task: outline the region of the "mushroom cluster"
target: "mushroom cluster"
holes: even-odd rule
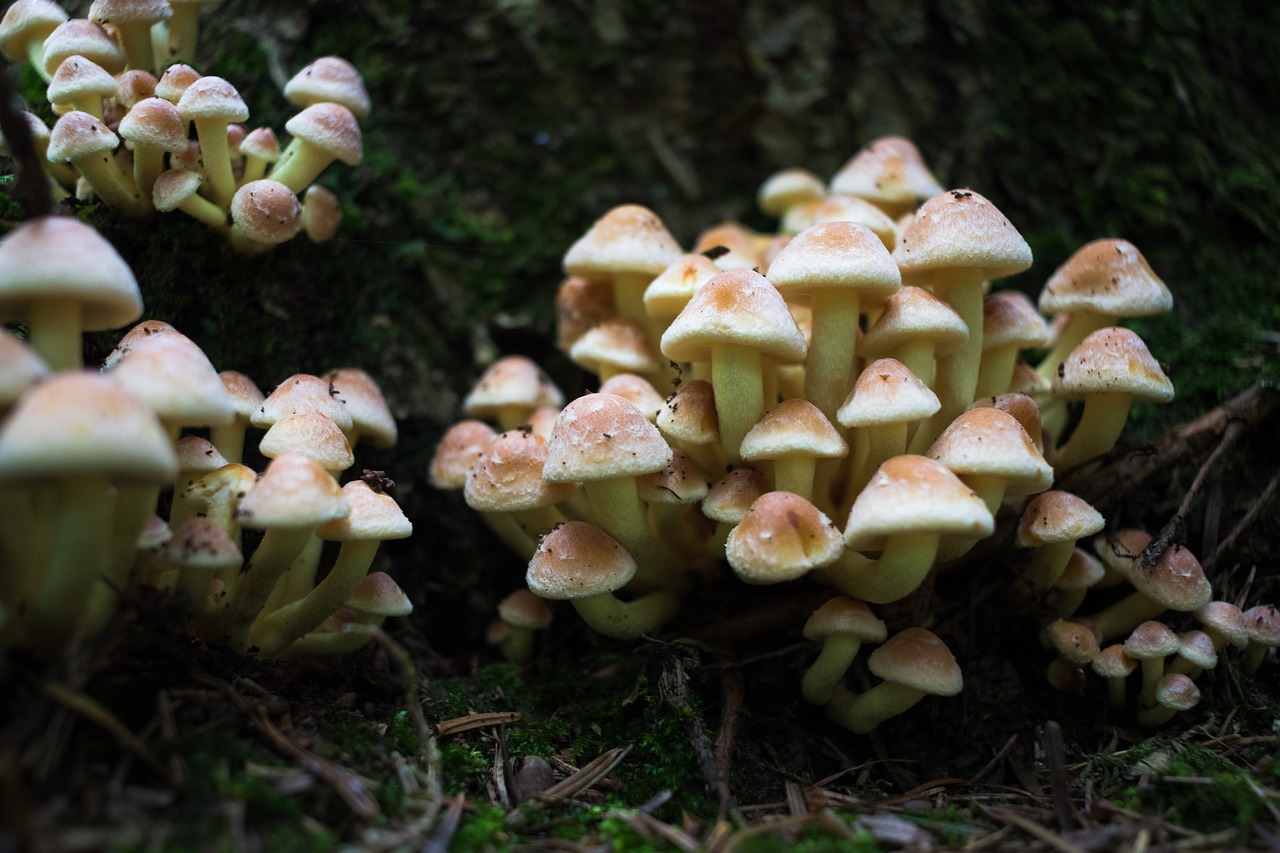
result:
[[[691,585],[724,575],[752,585],[814,580],[834,591],[802,629],[821,649],[800,688],[838,724],[863,733],[929,695],[953,695],[962,689],[961,669],[943,642],[919,624],[892,632],[873,609],[909,598],[941,567],[956,566],[1000,525],[1018,530],[1011,587],[1060,619],[1044,632],[1072,677],[1093,659],[1071,645],[1093,647],[1169,609],[1193,611],[1209,599],[1186,605],[1148,596],[1146,570],[1096,575],[1081,567],[1077,542],[1099,535],[1106,522],[1078,496],[1050,488],[1066,469],[1084,469],[1113,448],[1134,401],[1168,402],[1174,386],[1125,319],[1170,310],[1171,293],[1131,243],[1103,238],[1081,248],[1049,278],[1037,306],[1017,289],[993,289],[990,283],[1030,268],[1031,248],[996,206],[973,189],[941,187],[910,140],[886,136],[865,146],[827,183],[801,168],[781,171],[762,184],[759,207],[780,221],[775,233],[756,233],[733,221],[706,229],[686,252],[651,210],[628,204],[609,210],[567,251],[557,301],[557,344],[575,363],[599,377],[599,389],[568,402],[536,364],[518,354],[501,358],[485,372],[464,402],[466,419],[445,431],[429,474],[435,487],[455,490],[528,565],[526,585],[538,598],[568,600],[592,628],[614,638],[631,638],[658,629],[681,609]],[[532,654],[525,634],[549,623],[550,611],[527,608],[528,616],[503,608],[489,633],[514,660]],[[1091,587],[1128,583],[1136,602],[1077,617]],[[880,683],[858,694],[844,680],[863,647],[877,645],[865,664]],[[1143,697],[1142,720],[1160,722],[1149,697]]]
[[[389,482],[376,471],[344,480],[359,441],[390,449],[397,441],[397,426],[375,380],[358,367],[291,376],[265,396],[243,372],[217,370],[194,341],[160,320],[134,324],[99,369],[83,368],[81,333],[133,324],[144,311],[138,286],[127,265],[94,229],[69,216],[30,219],[0,240],[0,321],[25,324],[25,342],[0,328],[0,576],[0,651],[19,647],[47,660],[102,631],[125,598],[145,586],[169,590],[187,602],[193,634],[260,657],[343,652],[357,647],[370,636],[342,626],[410,613],[411,603],[389,576],[369,571],[382,541],[410,536],[412,525],[384,488]],[[261,473],[244,464],[248,430],[263,430],[256,449],[266,463]],[[324,542],[338,543],[325,559]]]
[[[46,83],[49,106],[57,119],[51,128],[34,112],[23,113],[43,160],[55,199],[98,200],[132,218],[177,210],[225,236],[236,251],[253,255],[290,240],[303,230],[316,243],[332,238],[342,220],[338,198],[315,181],[335,159],[354,166],[362,160],[361,121],[371,107],[360,73],[346,60],[335,56],[321,57],[302,69],[284,86],[284,95],[299,111],[284,124],[290,138],[284,147],[271,127],[247,128],[248,108],[233,85],[223,78],[199,73],[193,68],[200,8],[209,2],[93,0],[86,18],[71,18],[53,0],[15,0],[0,21],[0,52],[14,62],[28,62]],[[9,153],[0,138],[0,156]]]

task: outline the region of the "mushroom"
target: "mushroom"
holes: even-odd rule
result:
[[[1246,675],[1251,675],[1259,669],[1269,650],[1280,645],[1280,611],[1273,605],[1256,605],[1242,613],[1248,626],[1249,642],[1243,657],[1242,668]]]
[[[204,180],[200,172],[185,169],[171,168],[158,175],[152,186],[152,203],[157,211],[164,213],[179,210],[221,234],[229,233],[229,222],[227,212],[197,193]]]
[[[499,618],[508,628],[498,645],[503,656],[507,661],[518,664],[525,664],[532,658],[535,632],[549,628],[552,618],[552,612],[546,601],[525,588],[516,590],[504,598],[497,606]]]
[[[164,158],[166,153],[186,151],[188,141],[185,123],[174,106],[163,98],[151,97],[137,102],[119,122],[118,135],[132,146],[134,166],[134,182],[144,199],[152,199],[156,180],[164,169]]]
[[[758,208],[767,215],[776,218],[783,218],[789,209],[800,204],[820,201],[826,196],[826,188],[818,177],[808,170],[800,168],[788,168],[776,172],[769,176],[758,189],[756,199]]]
[[[908,285],[902,287],[885,301],[883,309],[859,342],[859,352],[868,360],[890,357],[899,361],[924,384],[931,387],[935,384],[937,358],[950,355],[960,349],[968,339],[969,331],[961,317],[947,304],[923,288]]]
[[[57,68],[47,90],[47,97],[56,114],[77,110],[85,112],[102,121],[104,113],[103,106],[104,99],[112,97],[118,92],[115,78],[93,62],[79,55],[73,55],[66,58]]]
[[[190,83],[175,105],[184,120],[194,124],[202,155],[203,173],[208,184],[208,194],[211,201],[225,210],[230,206],[236,189],[228,143],[227,126],[234,122],[241,122],[248,118],[248,109],[235,87],[223,78],[215,76],[203,76]],[[292,191],[300,192],[304,185]]]
[[[576,489],[572,483],[549,483],[542,475],[548,455],[547,441],[529,431],[517,429],[502,433],[489,442],[467,473],[463,494],[468,506],[479,512],[494,532],[526,562],[532,557],[538,538],[545,532],[566,519],[557,505],[567,501]]]
[[[977,384],[974,392],[976,397],[998,396],[1009,391],[1019,350],[1043,348],[1048,336],[1047,324],[1024,293],[1010,289],[996,292],[986,297],[983,303],[983,344]]]
[[[805,639],[823,644],[817,659],[807,669],[802,681],[802,696],[810,703],[822,705],[828,701],[864,643],[879,643],[885,640],[887,633],[885,623],[874,615],[865,603],[857,599],[842,595],[829,600],[815,611],[806,622],[803,629]]]
[[[302,225],[302,213],[301,204],[293,190],[271,178],[248,183],[235,190],[230,202],[231,228],[229,233],[231,245],[240,253],[250,255],[261,253],[296,236]]]
[[[147,215],[151,208],[113,157],[120,140],[99,118],[83,111],[71,111],[60,117],[52,129],[47,156],[52,161],[72,164],[102,201],[129,216],[138,217]]]
[[[125,56],[128,67],[149,70],[158,66],[152,47],[152,28],[169,20],[173,12],[168,0],[93,0],[89,7],[88,18],[98,24],[115,32]]]
[[[1111,707],[1121,711],[1125,705],[1126,680],[1137,667],[1137,662],[1126,653],[1122,643],[1114,643],[1100,650],[1089,663],[1096,674],[1107,680],[1108,686],[1108,701]]]
[[[764,494],[755,500],[740,522],[729,534],[726,544],[726,557],[738,578],[749,584],[773,584],[797,579],[810,571],[828,566],[838,559],[844,547],[840,530],[829,518],[806,499],[788,491],[772,491]]]
[[[541,406],[561,406],[564,402],[563,394],[539,366],[526,356],[513,355],[500,358],[489,365],[464,399],[462,407],[467,417],[496,422],[500,431],[508,431],[525,423],[530,413]]]
[[[1101,514],[1084,500],[1070,493],[1060,490],[1049,490],[1038,495],[1027,504],[1020,519],[1014,547],[1036,549],[1030,562],[1022,571],[1022,577],[1034,592],[1043,593],[1056,585],[1075,549],[1076,542],[1100,532],[1105,523]]]
[[[347,107],[334,103],[316,103],[286,121],[285,129],[292,135],[292,139],[268,174],[269,178],[282,184],[294,193],[302,193],[335,159],[353,167],[361,162],[363,152],[361,131],[357,119]]]
[[[875,204],[895,218],[915,209],[918,202],[941,193],[943,189],[926,164],[919,150],[910,140],[900,136],[883,136],[869,142],[856,152],[837,172],[830,182],[830,192],[862,197]]]
[[[1210,601],[1212,589],[1198,561],[1190,551],[1181,545],[1171,545],[1164,550],[1157,559],[1150,563],[1139,557],[1135,558],[1129,570],[1128,579],[1135,591],[1094,616],[1095,629],[1101,641],[1105,642],[1130,631],[1139,623],[1153,618],[1168,609],[1184,612],[1194,611]]]
[[[1150,707],[1139,709],[1137,717],[1139,724],[1149,727],[1161,726],[1180,711],[1190,710],[1199,702],[1200,692],[1189,676],[1177,673],[1171,673],[1161,678],[1153,692],[1153,703]]]
[[[49,0],[16,0],[7,9],[0,23],[0,53],[15,62],[28,61],[47,84],[52,76],[52,70],[47,70],[43,61],[44,42],[59,26],[68,20],[68,15],[59,5]]]
[[[872,473],[889,458],[906,453],[911,432],[914,426],[937,411],[940,404],[936,396],[921,379],[895,358],[881,358],[868,364],[862,371],[848,397],[837,412],[837,420],[840,425],[853,431],[854,450],[850,457],[849,474],[845,487],[849,506],[865,486]]]
[[[888,719],[904,713],[928,695],[954,696],[963,689],[963,677],[953,655],[942,641],[926,629],[913,627],[895,634],[872,652],[867,661],[868,669],[883,681],[857,696],[840,687],[826,704],[827,717],[837,724],[860,734],[866,734]]]
[[[324,102],[339,104],[347,108],[358,120],[367,118],[371,105],[363,80],[357,69],[349,61],[337,56],[323,56],[314,60],[294,75],[282,88],[287,101],[302,109]]]
[[[848,454],[847,444],[820,409],[806,399],[787,399],[773,407],[743,438],[739,450],[744,462],[771,462],[773,488],[778,491],[792,492],[808,501],[815,500],[814,481],[819,459],[840,459]]]
[[[1155,705],[1155,693],[1157,685],[1164,674],[1165,658],[1177,653],[1180,647],[1178,635],[1161,622],[1149,620],[1138,625],[1124,642],[1123,646],[1126,654],[1139,663],[1142,669],[1142,685],[1139,703],[1140,709],[1149,709]]]

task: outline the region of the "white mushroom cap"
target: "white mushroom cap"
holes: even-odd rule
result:
[[[285,453],[272,460],[256,483],[236,508],[236,517],[244,527],[256,529],[284,528],[288,529],[313,528],[323,523],[344,517],[349,511],[349,504],[341,488],[321,465],[303,454]]]
[[[316,526],[316,535],[323,539],[333,541],[374,540],[382,541],[406,538],[411,535],[413,526],[394,499],[384,492],[376,491],[364,480],[354,480],[347,483],[341,490],[350,509],[349,514]]]

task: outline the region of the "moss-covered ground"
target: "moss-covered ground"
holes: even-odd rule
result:
[[[724,218],[770,227],[754,207],[755,188],[775,169],[799,164],[828,177],[865,141],[888,132],[911,136],[947,185],[972,187],[994,201],[1032,244],[1036,265],[1009,283],[1031,294],[1078,245],[1102,235],[1132,239],[1176,294],[1175,314],[1136,324],[1179,388],[1174,405],[1136,409],[1126,441],[1136,447],[1253,385],[1280,381],[1280,152],[1280,75],[1270,57],[1280,6],[1186,0],[1092,4],[904,0],[565,4],[227,0],[208,13],[198,67],[232,80],[251,107],[251,122],[281,129],[290,112],[279,85],[314,56],[339,53],[361,68],[374,102],[360,167],[333,166],[323,180],[344,203],[340,238],[318,246],[299,239],[255,259],[238,258],[193,221],[131,222],[92,206],[78,212],[110,238],[137,272],[150,316],[167,320],[196,340],[220,369],[242,369],[267,388],[291,374],[359,364],[380,380],[401,424],[399,447],[358,457],[391,475],[416,534],[384,548],[378,560],[413,596],[418,610],[388,632],[411,655],[420,704],[410,705],[400,660],[379,643],[338,661],[278,667],[199,648],[166,627],[163,602],[139,601],[101,643],[50,671],[19,661],[0,708],[0,844],[50,849],[301,850],[404,847],[590,849],[878,850],[912,846],[1092,849],[1177,845],[1222,849],[1277,844],[1276,702],[1280,679],[1274,660],[1249,681],[1230,665],[1207,682],[1203,705],[1155,736],[1107,715],[1095,686],[1077,697],[1043,687],[1044,655],[1018,622],[984,622],[1007,567],[993,561],[939,581],[931,613],[966,668],[966,691],[955,700],[925,704],[869,739],[834,729],[794,691],[812,652],[797,628],[820,594],[811,588],[764,592],[711,583],[662,638],[631,644],[599,640],[562,612],[533,665],[504,665],[481,639],[495,602],[521,582],[522,570],[455,496],[428,487],[425,464],[471,382],[495,354],[530,354],[572,395],[591,381],[554,349],[551,307],[564,250],[608,206],[637,201],[656,210],[683,244]],[[1244,517],[1280,466],[1274,412],[1231,450],[1185,520],[1192,549],[1209,551]],[[1214,570],[1220,596],[1277,600],[1275,509],[1260,514]],[[1156,473],[1104,509],[1112,524],[1160,527],[1174,512],[1206,452]],[[628,750],[602,781],[553,804],[515,806],[514,776],[529,755],[548,763],[557,781],[621,749]],[[29,71],[18,82],[32,110],[52,118]],[[21,208],[0,191],[0,230],[20,220]],[[120,332],[90,336],[87,356],[101,358]],[[463,719],[427,744],[414,710],[428,725]]]

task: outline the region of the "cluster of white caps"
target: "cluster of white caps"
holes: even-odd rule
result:
[[[130,217],[143,218],[158,212],[181,211],[226,237],[237,251],[252,255],[289,240],[302,231],[317,242],[331,238],[339,227],[342,211],[335,195],[314,182],[335,159],[354,166],[363,159],[360,123],[371,107],[361,76],[346,59],[322,56],[300,71],[283,87],[287,100],[301,110],[284,124],[290,140],[283,148],[271,127],[246,128],[249,110],[233,85],[221,77],[201,74],[193,68],[200,11],[210,0],[93,0],[86,18],[70,18],[53,0],[16,0],[0,21],[0,52],[15,62],[28,62],[48,85],[47,96],[58,121],[50,128],[34,113],[24,113],[56,199],[96,199]],[[8,152],[0,138],[0,156]]]
[[[137,284],[126,263],[97,232],[72,217],[54,216],[27,221],[0,240],[0,322],[25,324],[26,341],[0,330],[0,676],[16,648],[47,660],[98,634],[143,586],[171,590],[185,601],[193,635],[265,657],[349,651],[369,637],[344,625],[409,613],[411,603],[386,573],[369,571],[381,541],[407,537],[412,527],[374,471],[344,480],[359,441],[387,449],[397,442],[397,426],[376,382],[359,367],[288,377],[267,396],[241,371],[218,371],[194,341],[161,320],[134,324],[98,369],[84,369],[81,332],[126,327],[141,318],[143,307]],[[260,473],[243,463],[246,437],[263,429],[256,448],[267,463]],[[340,542],[323,574],[324,541]]]
[[[888,136],[866,145],[826,184],[804,169],[780,171],[760,188],[760,207],[781,221],[776,234],[758,234],[734,222],[709,228],[686,253],[652,211],[630,204],[608,211],[567,251],[557,302],[558,344],[577,364],[599,376],[600,388],[568,403],[536,365],[517,355],[494,362],[465,401],[466,419],[447,430],[430,471],[435,486],[462,489],[466,500],[528,564],[527,587],[502,603],[492,637],[515,660],[531,654],[529,631],[548,624],[547,599],[568,599],[594,629],[620,639],[659,629],[681,609],[691,584],[727,574],[752,585],[816,580],[838,592],[802,629],[824,649],[803,680],[802,693],[841,725],[862,733],[930,694],[954,695],[963,684],[955,658],[936,634],[914,625],[891,636],[872,608],[911,596],[937,569],[954,567],[1004,519],[1018,526],[1019,569],[1009,580],[1061,616],[1047,639],[1069,624],[1102,643],[1165,611],[1195,611],[1209,601],[1209,583],[1186,549],[1176,547],[1114,571],[1107,583],[1129,583],[1130,596],[1084,617],[1076,615],[1100,575],[1082,574],[1076,542],[1101,534],[1104,518],[1080,497],[1052,488],[1057,472],[1089,465],[1113,448],[1134,401],[1169,401],[1174,387],[1141,339],[1121,322],[1170,310],[1171,294],[1132,244],[1115,238],[1085,244],[1049,278],[1037,306],[1016,289],[991,290],[990,282],[1029,268],[1031,249],[995,205],[975,191],[939,186],[910,140]],[[878,644],[865,665],[881,682],[859,694],[846,687],[843,678],[863,645]],[[1055,672],[1083,673],[1084,654],[1055,641]],[[1163,589],[1193,579],[1197,598],[1178,598]],[[1144,720],[1154,722],[1155,694],[1143,695]],[[1021,356],[1043,353],[1034,366]]]

